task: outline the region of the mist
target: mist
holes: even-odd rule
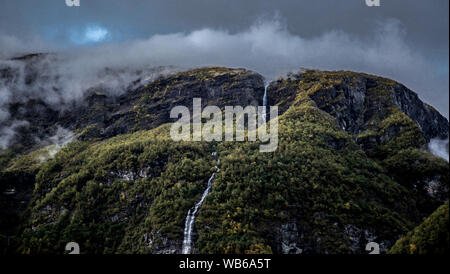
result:
[[[73,141],[75,137],[73,133],[73,132],[70,131],[59,126],[58,125],[55,135],[51,136],[40,142],[40,146],[45,146],[46,153],[41,153],[38,157],[39,161],[42,162],[47,161],[47,160],[52,158],[63,148]]]
[[[428,145],[428,148],[430,152],[439,157],[442,158],[448,162],[449,162],[449,139],[445,140],[436,139],[432,139]]]
[[[274,79],[291,71],[296,71],[301,68],[310,68],[326,70],[349,70],[384,76],[400,82],[416,92],[421,99],[438,109],[444,116],[448,117],[449,84],[448,73],[448,65],[438,66],[411,48],[405,40],[406,32],[398,21],[394,20],[379,22],[366,32],[371,33],[364,38],[350,34],[340,30],[331,30],[315,36],[306,38],[291,33],[281,21],[276,19],[257,22],[247,29],[234,33],[221,29],[204,28],[189,32],[181,32],[169,34],[153,35],[148,38],[122,42],[109,42],[86,46],[75,46],[68,48],[57,48],[47,45],[38,37],[29,38],[36,44],[22,42],[19,38],[0,36],[1,57],[0,68],[9,68],[15,72],[12,79],[0,79],[0,125],[9,119],[8,103],[38,98],[58,109],[83,97],[89,88],[99,86],[113,95],[123,94],[132,82],[137,79],[150,81],[177,71],[204,66],[220,66],[246,68],[260,73],[268,79]],[[10,60],[4,56],[14,57],[23,53],[42,52],[52,52],[31,66],[40,74],[31,88],[25,85],[26,74],[23,62]],[[6,130],[2,129],[0,133],[2,140],[5,132],[11,133],[11,129]]]
[[[147,39],[135,40],[126,42],[106,43],[95,46],[64,49],[52,49],[62,56],[60,63],[49,64],[49,68],[53,73],[61,75],[70,91],[62,96],[78,97],[88,85],[95,83],[96,79],[90,79],[106,67],[122,69],[142,69],[143,67],[172,66],[189,68],[212,65],[217,66],[242,67],[256,71],[272,79],[289,71],[296,70],[302,67],[329,70],[349,70],[374,74],[388,77],[403,83],[418,93],[421,98],[437,108],[444,116],[448,117],[448,65],[437,68],[434,63],[409,47],[405,40],[406,32],[398,21],[393,20],[378,23],[368,30],[371,34],[368,38],[361,38],[339,30],[333,30],[314,37],[304,38],[293,34],[278,20],[261,21],[241,32],[233,33],[223,30],[206,28],[186,33],[177,33],[151,36]],[[38,44],[38,50],[18,48],[11,37],[6,44],[2,37],[0,41],[4,56],[6,51],[11,55],[12,51],[31,52],[43,50],[43,43]]]

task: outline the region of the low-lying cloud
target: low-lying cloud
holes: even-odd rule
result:
[[[13,82],[0,81],[0,122],[8,118],[7,104],[12,101],[33,97],[43,98],[47,103],[57,106],[80,98],[91,85],[108,85],[108,90],[119,95],[130,82],[150,72],[149,67],[172,66],[179,68],[190,68],[209,65],[246,68],[259,72],[269,79],[273,79],[290,71],[295,71],[302,67],[330,70],[348,70],[364,72],[388,77],[403,83],[418,93],[421,98],[438,109],[444,116],[448,117],[449,82],[448,75],[448,60],[437,66],[434,61],[428,60],[409,46],[406,40],[404,31],[398,21],[390,21],[377,24],[369,31],[371,38],[362,38],[337,30],[327,32],[313,38],[305,38],[292,34],[277,20],[260,22],[241,32],[233,33],[227,31],[207,28],[187,33],[155,35],[147,39],[122,42],[100,44],[96,46],[65,48],[51,48],[36,37],[37,47],[15,46],[22,43],[13,37],[0,36],[0,56],[11,56],[15,54],[45,50],[55,52],[39,64],[39,69],[46,77],[32,89],[23,89],[23,79],[17,79]],[[3,61],[0,65],[16,67],[17,71],[21,71],[20,62]],[[115,73],[105,73],[105,68],[111,69]]]
[[[67,145],[74,140],[74,134],[70,131],[59,126],[58,125],[55,135],[52,136],[41,142],[41,146],[46,146],[46,153],[41,153],[43,154],[38,155],[38,161],[43,162],[54,157],[59,151]]]
[[[436,139],[432,139],[428,145],[428,150],[429,148],[430,152],[434,154],[434,155],[444,159],[448,162],[449,162],[449,139],[445,140]]]

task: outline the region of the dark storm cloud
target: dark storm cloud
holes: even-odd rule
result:
[[[192,66],[211,65],[242,66],[259,71],[268,77],[301,67],[310,67],[322,69],[347,69],[383,75],[402,82],[419,93],[422,98],[438,108],[444,115],[448,116],[448,0],[381,0],[381,7],[367,7],[364,0],[276,0],[177,0],[145,1],[81,0],[81,7],[65,7],[65,0],[0,0],[0,56],[19,52],[40,51],[75,51],[80,54],[62,69],[73,80],[78,73],[85,74],[87,64],[94,70],[105,65],[163,65]],[[86,31],[93,28],[108,31],[105,45],[90,44],[88,49],[79,48],[86,40]]]

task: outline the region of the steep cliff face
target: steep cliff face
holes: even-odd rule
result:
[[[169,114],[172,108],[178,105],[189,106],[192,112],[192,98],[202,98],[202,105],[215,105],[219,107],[241,105],[261,105],[264,88],[263,77],[257,73],[243,69],[234,69],[214,67],[177,72],[177,68],[153,68],[143,72],[138,70],[127,72],[105,68],[99,75],[99,83],[73,94],[67,95],[57,71],[47,69],[57,57],[47,54],[31,54],[0,63],[0,86],[4,86],[10,90],[12,95],[7,102],[0,105],[2,111],[9,114],[7,119],[0,119],[0,131],[4,128],[11,129],[18,133],[8,143],[19,151],[28,149],[37,143],[55,134],[59,126],[77,133],[82,141],[87,138],[107,138],[144,129],[150,129],[171,121]],[[120,87],[115,87],[104,81],[111,81],[115,78],[125,78],[130,82],[120,83]],[[15,122],[21,122],[14,127]]]
[[[68,241],[77,241],[84,253],[181,253],[186,213],[199,199],[216,164],[210,153],[217,152],[220,162],[211,191],[200,208],[195,224],[193,251],[201,253],[364,253],[366,243],[373,241],[378,242],[383,252],[440,206],[448,197],[448,163],[426,151],[426,144],[432,138],[448,138],[448,121],[431,107],[421,102],[415,93],[395,81],[360,73],[307,70],[270,83],[268,90],[268,105],[279,105],[279,145],[274,153],[259,153],[259,142],[173,142],[169,134],[171,108],[178,105],[192,106],[192,97],[202,98],[203,105],[261,105],[264,92],[263,76],[247,70],[210,67],[174,73],[143,84],[131,84],[125,92],[115,96],[99,88],[89,89],[79,102],[67,109],[58,109],[41,102],[29,103],[32,110],[11,112],[14,119],[28,120],[35,130],[23,132],[23,136],[42,131],[42,136],[54,134],[58,126],[73,131],[74,140],[55,150],[54,143],[39,146],[32,140],[18,148],[14,146],[2,152],[0,175],[3,197],[9,197],[8,204],[2,205],[2,215],[17,202],[24,201],[27,206],[15,213],[15,221],[1,227],[2,239],[10,239],[9,246],[1,245],[9,252],[42,253],[60,253]],[[21,186],[22,199],[8,196],[7,190],[14,186]]]
[[[106,138],[143,129],[151,129],[165,123],[172,122],[169,115],[172,108],[179,105],[188,107],[192,113],[192,98],[201,98],[203,107],[207,105],[215,105],[219,107],[241,105],[260,105],[264,91],[263,77],[253,72],[241,69],[216,68],[212,67],[177,73],[129,91],[117,98],[112,98],[94,91],[87,96],[88,109],[83,104],[76,111],[80,118],[69,115],[65,120],[68,127],[75,128],[88,128],[82,133],[82,138],[91,137],[99,137]],[[70,125],[71,121],[77,121],[75,125]]]
[[[432,107],[422,102],[415,93],[404,86],[392,80],[365,74],[343,71],[329,72],[310,70],[305,71],[274,82],[269,87],[269,105],[280,105],[282,112],[295,102],[296,92],[304,92],[316,103],[317,107],[331,115],[335,118],[339,126],[345,131],[358,137],[370,135],[377,144],[402,131],[401,125],[389,123],[389,119],[396,114],[412,120],[420,129],[420,134],[427,141],[433,138],[447,139],[449,134],[449,122]],[[382,134],[371,134],[374,131]]]

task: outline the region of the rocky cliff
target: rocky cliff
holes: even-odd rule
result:
[[[192,106],[192,98],[200,97],[205,105],[261,105],[264,92],[264,78],[257,73],[243,69],[209,67],[171,73],[146,82],[137,77],[119,94],[100,87],[89,88],[78,100],[61,109],[37,98],[7,102],[10,119],[2,121],[1,127],[10,126],[12,121],[28,121],[19,128],[9,147],[2,150],[0,180],[2,203],[1,243],[3,252],[42,253],[62,253],[66,242],[79,242],[82,253],[177,253],[181,251],[186,213],[200,198],[217,163],[210,153],[216,152],[220,162],[211,191],[200,208],[195,224],[194,253],[365,253],[366,243],[375,241],[380,244],[381,251],[386,252],[401,237],[418,225],[448,199],[448,163],[427,150],[427,143],[433,138],[448,139],[449,122],[430,106],[422,102],[414,92],[392,80],[356,72],[307,70],[273,81],[268,88],[268,105],[279,106],[279,146],[274,153],[259,153],[259,142],[173,142],[169,135],[171,108],[177,105]],[[13,79],[6,70],[0,70],[3,79]],[[56,135],[58,141],[44,141]]]

